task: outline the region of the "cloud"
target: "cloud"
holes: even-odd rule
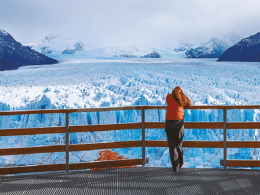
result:
[[[87,0],[42,0],[40,1],[28,0],[19,1],[15,0],[1,0],[0,14],[1,28],[7,31],[18,41],[25,43],[34,43],[38,42],[50,33],[59,34],[60,36],[69,37],[81,40],[88,46],[96,47],[109,46],[129,45],[146,46],[171,46],[182,40],[198,40],[205,41],[214,36],[222,36],[227,33],[234,32],[244,37],[254,34],[260,31],[260,1],[256,0],[192,0],[175,1],[161,0],[141,0],[112,0],[108,1],[98,0],[93,1]]]

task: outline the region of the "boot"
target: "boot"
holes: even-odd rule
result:
[[[179,164],[178,165],[176,168],[172,167],[173,168],[173,172],[178,172]]]
[[[179,168],[181,168],[184,164],[184,160],[182,164],[179,164]]]

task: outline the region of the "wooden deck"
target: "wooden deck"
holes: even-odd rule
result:
[[[25,195],[30,194],[84,194],[92,195],[96,194],[113,195],[134,195],[132,194],[140,195],[144,194],[148,195],[193,194],[260,194],[260,170],[238,169],[211,169],[183,168],[179,169],[179,172],[173,172],[171,167],[135,167],[133,168],[110,169],[90,171],[86,170],[82,171],[51,173],[27,175],[6,176],[0,178],[0,195],[11,194],[21,194]]]

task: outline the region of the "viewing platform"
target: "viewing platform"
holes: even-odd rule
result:
[[[147,167],[146,164],[149,163],[149,159],[145,157],[145,147],[168,147],[168,142],[165,140],[145,140],[145,129],[165,129],[164,122],[145,122],[145,110],[156,109],[166,109],[166,106],[140,106],[118,107],[91,108],[77,109],[45,110],[17,111],[10,111],[0,112],[0,116],[13,115],[43,114],[54,113],[65,113],[66,126],[14,129],[4,129],[0,130],[0,136],[10,136],[44,134],[65,133],[66,137],[66,145],[61,145],[18,148],[4,148],[0,149],[0,156],[40,153],[57,152],[66,152],[66,164],[56,164],[34,165],[10,167],[4,167],[0,168],[0,188],[0,194],[114,194],[226,194],[260,194],[260,170],[238,169],[227,169],[227,167],[260,167],[260,160],[231,160],[227,159],[227,148],[260,148],[260,141],[227,141],[227,129],[260,129],[260,122],[227,122],[226,110],[231,109],[260,109],[259,105],[232,106],[224,105],[222,106],[193,106],[189,109],[219,109],[223,110],[223,122],[185,122],[185,129],[223,129],[223,140],[215,141],[183,141],[183,147],[196,148],[223,148],[223,159],[220,159],[220,165],[224,169],[210,169],[180,168],[178,173],[172,172],[172,167]],[[69,113],[86,112],[117,111],[120,110],[142,110],[142,121],[138,123],[73,126],[69,126]],[[70,133],[101,131],[126,130],[124,129],[142,129],[142,140],[112,142],[108,143],[70,144]],[[82,151],[102,149],[121,148],[132,148],[134,147],[142,147],[142,158],[138,159],[129,159],[70,163],[69,153],[73,151]],[[113,167],[128,166],[134,165],[143,165],[141,167],[109,169]],[[8,176],[8,174],[17,174],[20,173],[30,173],[27,175],[20,175]],[[102,170],[85,170],[92,168],[109,168]],[[43,174],[29,174],[34,172]]]
[[[166,167],[135,167],[133,168],[107,169],[103,170],[66,172],[60,173],[51,173],[30,175],[3,177],[0,180],[0,195],[11,194],[9,195],[18,194],[28,195],[31,194],[48,194],[89,195],[166,195],[179,194],[183,195],[192,194],[221,194],[235,195],[239,194],[243,195],[248,194],[260,194],[260,170],[236,169],[206,169],[184,168],[180,168],[178,172],[172,172],[172,168]]]

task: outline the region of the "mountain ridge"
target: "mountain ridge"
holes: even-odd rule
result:
[[[218,61],[230,61],[249,62],[260,62],[260,32],[243,39],[233,46],[229,48],[219,57]]]
[[[20,66],[33,65],[51,64],[55,64],[59,62],[58,61],[54,59],[48,57],[43,54],[39,53],[32,49],[28,46],[24,46],[19,42],[16,41],[10,34],[5,31],[0,29],[0,69],[1,71],[6,70],[13,70],[19,68]]]

